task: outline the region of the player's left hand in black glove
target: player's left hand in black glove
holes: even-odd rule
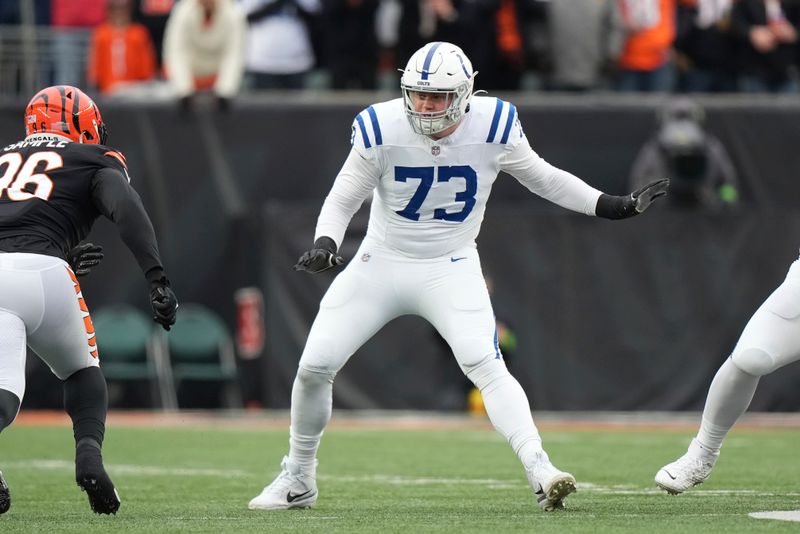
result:
[[[313,274],[325,271],[334,267],[342,264],[344,261],[342,257],[336,254],[337,250],[336,244],[331,238],[323,236],[316,240],[313,248],[302,255],[294,266],[294,271],[305,271]]]
[[[83,276],[89,274],[92,268],[98,265],[104,257],[102,246],[88,242],[77,245],[70,250],[68,254],[68,261],[72,269],[76,276]]]
[[[651,183],[639,189],[631,194],[631,198],[634,203],[634,208],[637,213],[642,213],[651,205],[656,198],[666,195],[669,185],[669,179],[662,179]]]
[[[174,325],[179,304],[167,278],[162,277],[150,283],[150,296],[151,306],[154,314],[153,318],[155,322],[159,323],[168,332],[173,324]]]
[[[618,196],[603,194],[599,197],[595,212],[597,216],[610,219],[622,219],[634,216],[643,212],[653,203],[656,198],[667,194],[669,183],[669,179],[663,179],[652,182],[628,195]]]

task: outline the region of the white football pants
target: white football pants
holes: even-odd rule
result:
[[[0,253],[0,389],[10,391],[22,399],[25,388],[26,343],[51,369],[58,378],[64,380],[77,371],[86,367],[99,365],[94,330],[87,306],[82,296],[80,285],[66,262],[58,258],[44,255],[20,253]]]
[[[310,331],[299,366],[318,372],[337,373],[356,350],[392,319],[404,315],[418,315],[429,321],[450,345],[460,366],[465,370],[479,363],[487,356],[501,357],[494,339],[495,319],[476,248],[466,247],[446,256],[432,259],[408,258],[374,244],[365,242],[346,268],[335,279],[321,301],[319,311]]]
[[[760,306],[747,323],[731,355],[720,368],[710,386],[697,439],[702,446],[713,451],[719,450],[726,435],[749,406],[761,377],[800,359],[800,260],[796,260],[790,267],[785,280]]]
[[[785,280],[762,304],[747,323],[733,352],[731,358],[738,367],[749,374],[756,376],[763,376],[800,359],[800,260],[796,260],[790,267]]]
[[[313,469],[313,460],[323,429],[331,415],[332,384],[335,375],[356,351],[387,322],[401,315],[417,315],[429,321],[449,344],[460,367],[482,392],[488,415],[496,428],[509,442],[526,467],[536,461],[541,450],[541,439],[533,422],[527,397],[518,382],[508,372],[497,345],[495,319],[477,251],[474,247],[465,247],[442,257],[427,259],[409,258],[366,240],[347,267],[335,279],[322,300],[302,355],[292,393],[290,459],[308,470]]]

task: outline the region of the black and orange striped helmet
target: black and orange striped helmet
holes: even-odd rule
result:
[[[58,85],[45,88],[36,93],[27,105],[25,113],[25,121],[26,135],[38,133],[50,133],[65,136],[76,142],[88,144],[105,144],[107,137],[107,130],[102,120],[99,109],[90,97],[76,87],[64,85]]]

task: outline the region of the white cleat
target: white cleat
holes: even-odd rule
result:
[[[713,453],[703,448],[693,439],[688,452],[673,462],[662,467],[655,475],[655,481],[658,486],[673,495],[677,495],[692,487],[700,484],[707,480],[720,452]]]
[[[575,477],[569,473],[558,470],[549,460],[546,454],[543,454],[543,458],[526,471],[529,482],[536,496],[539,506],[545,511],[552,511],[564,508],[564,499],[570,494],[577,490]]]
[[[248,508],[252,510],[281,510],[295,508],[309,508],[317,501],[318,492],[314,474],[301,473],[298,466],[289,461],[288,457],[284,457],[281,463],[282,471],[274,481],[263,489],[261,493],[249,502]]]

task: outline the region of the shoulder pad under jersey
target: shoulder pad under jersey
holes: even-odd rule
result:
[[[493,97],[473,97],[471,113],[475,112],[476,116],[471,119],[479,125],[475,129],[484,142],[492,144],[513,144],[524,135],[521,126],[515,104]]]
[[[71,143],[70,150],[81,158],[85,158],[89,162],[100,167],[108,167],[118,170],[123,173],[130,183],[130,178],[128,174],[126,158],[122,152],[107,146],[102,145]]]
[[[351,137],[351,144],[356,148],[368,149],[385,145],[397,144],[402,136],[411,131],[403,108],[403,100],[398,98],[390,101],[374,104],[357,114],[352,124]]]

